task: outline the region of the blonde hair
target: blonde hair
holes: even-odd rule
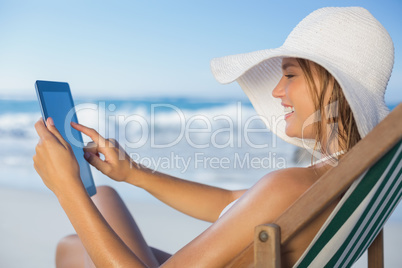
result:
[[[354,146],[361,138],[351,109],[347,101],[339,84],[333,76],[323,67],[311,61],[304,59],[296,58],[302,70],[310,91],[316,111],[320,111],[319,112],[315,121],[320,123],[314,124],[315,139],[316,141],[314,149],[318,148],[319,141],[321,146],[321,150],[328,154],[328,149],[333,142],[337,142],[338,151],[346,152]],[[318,84],[314,78],[313,70],[318,80]],[[330,93],[328,101],[326,99]],[[336,153],[329,151],[329,153]]]

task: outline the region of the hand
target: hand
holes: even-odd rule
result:
[[[84,158],[93,166],[104,174],[116,181],[126,181],[130,174],[133,168],[138,168],[138,166],[127,154],[115,139],[105,139],[95,130],[77,123],[71,122],[71,126],[77,130],[90,137],[93,141],[88,143],[84,148]],[[99,153],[104,154],[105,160],[100,159]]]
[[[47,126],[45,126],[44,122],[41,118],[35,124],[35,128],[40,138],[40,139],[36,147],[36,153],[33,157],[34,167],[37,172],[41,177],[46,186],[58,196],[63,191],[67,191],[73,187],[84,187],[80,178],[80,171],[79,166],[70,145],[65,141],[54,125],[53,119],[49,117],[47,120]]]

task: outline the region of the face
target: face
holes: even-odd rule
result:
[[[302,70],[296,58],[284,58],[282,62],[282,68],[283,76],[275,88],[272,93],[273,97],[281,99],[281,103],[284,109],[286,125],[286,132],[287,136],[308,139],[315,139],[313,124],[307,123],[315,117],[313,115],[315,111],[313,100]]]

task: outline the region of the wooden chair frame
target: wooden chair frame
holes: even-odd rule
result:
[[[254,243],[252,243],[225,267],[280,267],[281,257],[280,248],[288,243],[294,235],[310,222],[315,217],[320,213],[337,198],[348,189],[351,184],[369,167],[375,163],[398,142],[402,139],[402,104],[400,104],[363,139],[357,144],[339,161],[338,166],[333,168],[326,173],[290,207],[278,218],[273,223],[257,226],[255,230],[255,236]],[[368,268],[384,267],[383,240],[383,231],[380,232],[368,250]]]

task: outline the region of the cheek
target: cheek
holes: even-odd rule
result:
[[[310,93],[303,90],[301,90],[297,91],[289,92],[289,97],[292,101],[292,103],[295,108],[296,113],[300,116],[306,119],[308,116],[312,115],[315,111],[315,106],[311,97]]]
[[[305,87],[302,83],[296,90],[290,90],[288,95],[291,100],[293,105],[295,108],[295,117],[291,124],[292,126],[288,125],[290,126],[294,132],[294,128],[298,129],[298,135],[300,138],[313,139],[315,138],[315,121],[317,120],[315,114],[315,106],[312,99],[310,92]]]
[[[315,111],[314,105],[311,100],[306,98],[301,103],[300,101],[301,106],[298,113],[296,113],[296,115],[300,124],[301,129],[302,127],[303,135],[307,138],[314,138],[314,131],[316,122],[318,119],[317,114]]]
[[[316,112],[314,103],[312,102],[311,98],[304,98],[302,103],[303,107],[302,108],[303,112],[303,116],[306,119],[311,116],[315,114]]]

